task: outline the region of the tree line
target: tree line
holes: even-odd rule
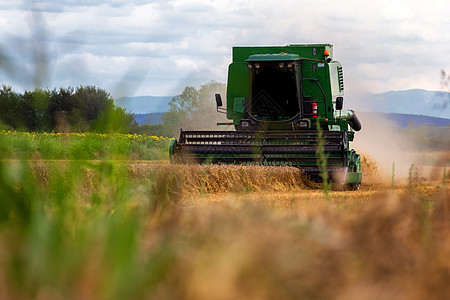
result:
[[[20,131],[27,131],[66,132],[70,131],[83,132],[92,131],[104,133],[105,132],[117,132],[124,133],[128,132],[138,125],[131,113],[127,113],[123,108],[114,105],[113,99],[109,93],[102,89],[92,86],[82,86],[75,88],[70,87],[50,90],[36,89],[33,91],[25,91],[23,94],[14,92],[10,86],[2,85],[0,91],[0,124],[3,129],[12,129]]]
[[[225,116],[217,113],[213,94],[219,93],[225,97],[226,84],[212,81],[197,88],[190,86],[186,86],[181,93],[173,98],[169,103],[170,110],[162,115],[162,124],[154,125],[139,125],[133,114],[128,112],[123,108],[114,105],[114,101],[109,92],[94,86],[82,86],[75,88],[70,87],[50,90],[38,89],[21,93],[14,92],[10,86],[2,85],[0,89],[0,129],[10,129],[20,131],[55,132],[110,132],[148,134],[160,136],[175,137],[181,128],[188,130],[199,130],[216,129],[217,122],[226,122]]]

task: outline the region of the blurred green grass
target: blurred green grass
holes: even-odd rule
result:
[[[148,291],[152,289],[152,284],[163,279],[167,268],[161,267],[170,262],[170,251],[165,251],[164,242],[156,248],[143,252],[141,240],[147,217],[151,219],[155,212],[144,203],[156,199],[143,199],[147,192],[136,194],[136,186],[130,185],[126,168],[104,161],[97,164],[73,161],[65,163],[53,162],[28,163],[27,161],[16,161],[8,163],[0,161],[0,239],[1,248],[0,257],[0,286],[6,286],[0,293],[2,299],[40,298],[53,299],[115,299],[134,298],[143,290]],[[140,207],[148,210],[139,211]]]

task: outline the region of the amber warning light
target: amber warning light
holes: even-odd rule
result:
[[[325,50],[324,52],[324,56],[329,56],[330,54],[329,55],[329,50]]]

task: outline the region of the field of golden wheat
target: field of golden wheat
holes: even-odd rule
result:
[[[175,299],[270,299],[277,298],[310,299],[421,299],[428,298],[445,299],[450,296],[450,264],[448,258],[450,251],[450,213],[449,172],[444,167],[447,158],[441,153],[427,158],[425,166],[436,169],[436,176],[426,175],[419,164],[410,167],[409,177],[383,172],[369,155],[362,156],[363,182],[359,191],[323,190],[320,184],[311,182],[295,168],[286,167],[199,165],[171,165],[168,161],[112,160],[46,160],[36,156],[25,160],[12,159],[0,161],[0,191],[2,195],[0,214],[0,299]]]

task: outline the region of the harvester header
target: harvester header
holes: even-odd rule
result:
[[[360,156],[349,148],[349,142],[353,140],[355,131],[361,130],[361,125],[353,110],[343,110],[344,88],[342,64],[333,60],[333,47],[329,44],[310,44],[304,45],[242,47],[233,47],[232,61],[228,69],[226,108],[223,107],[221,95],[216,94],[217,111],[226,114],[230,121],[222,125],[233,125],[236,131],[181,131],[179,140],[172,143],[170,150],[170,155],[173,162],[184,163],[203,163],[250,164],[297,167],[310,176],[316,176],[324,171],[320,167],[318,161],[320,154],[317,150],[322,135],[324,147],[322,154],[327,158],[326,171],[330,172],[335,182],[349,185],[353,188],[357,188],[361,181]]]

